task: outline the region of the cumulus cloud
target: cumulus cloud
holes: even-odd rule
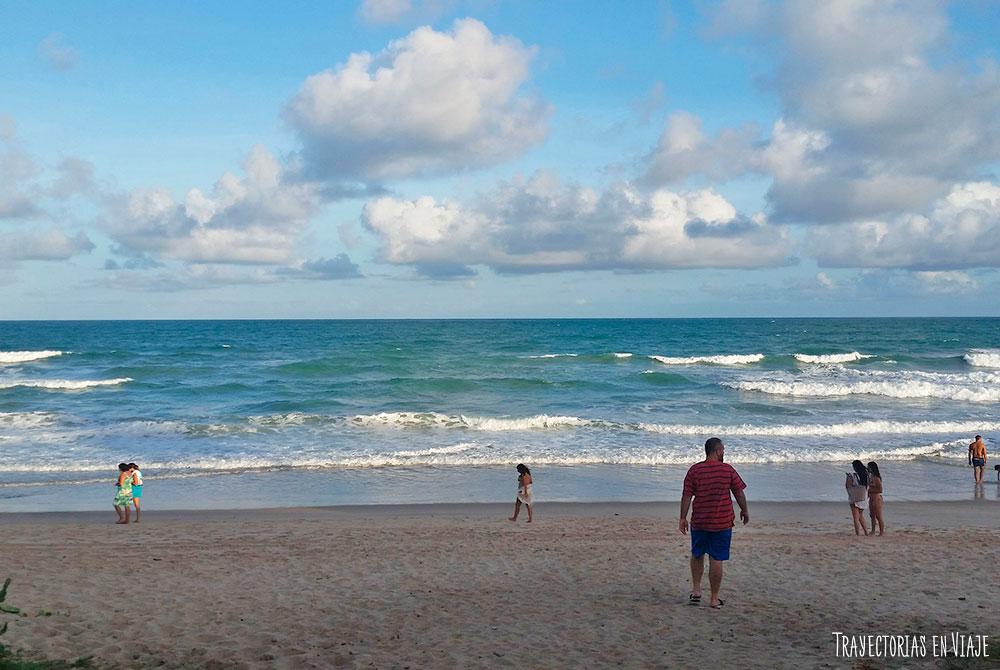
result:
[[[488,266],[501,273],[599,269],[634,270],[713,267],[746,268],[787,264],[791,244],[785,230],[769,225],[762,215],[743,220],[729,202],[709,189],[681,194],[662,189],[646,194],[623,182],[600,193],[587,187],[564,183],[552,172],[538,172],[530,178],[504,183],[472,202],[439,201],[429,196],[407,201],[386,196],[366,203],[362,216],[363,225],[378,236],[380,257],[385,262],[412,266],[425,275],[437,277],[466,277],[473,274],[472,266]]]
[[[321,201],[315,186],[289,180],[281,162],[263,147],[256,146],[243,164],[244,176],[224,173],[208,195],[197,189],[190,190],[182,202],[175,201],[170,192],[159,188],[139,189],[113,197],[105,221],[106,230],[127,253],[152,255],[195,263],[282,264],[291,261],[294,241],[318,209]]]
[[[61,33],[51,33],[38,44],[38,54],[41,60],[54,69],[62,71],[66,71],[75,67],[78,61],[78,52],[72,47]]]
[[[27,153],[18,142],[15,123],[9,116],[0,115],[0,224],[5,224],[0,230],[0,260],[7,262],[38,260],[47,261],[68,259],[79,254],[88,253],[95,247],[88,236],[82,232],[70,233],[53,226],[47,229],[28,228],[40,220],[54,222],[57,217],[50,211],[82,188],[80,178],[85,169],[85,163],[74,158],[66,158],[55,171],[57,176],[51,184],[46,181],[47,175],[44,166]]]
[[[746,173],[762,173],[773,179],[768,195],[771,217],[778,222],[835,223],[922,212],[957,184],[980,179],[992,161],[1000,160],[1000,68],[990,57],[971,62],[955,51],[944,6],[933,2],[884,2],[880,0],[805,0],[801,2],[726,2],[715,11],[711,31],[714,35],[742,33],[777,69],[764,80],[780,101],[781,116],[768,137],[760,137],[752,126],[723,130],[708,138],[701,130],[700,119],[680,112],[672,116],[658,145],[646,159],[646,182],[665,184],[679,182],[696,173],[721,181]]]
[[[645,159],[647,166],[643,182],[654,184],[671,184],[681,182],[694,174],[702,174],[713,180],[725,180],[760,168],[761,154],[757,147],[759,131],[752,123],[737,129],[723,129],[714,137],[707,137],[702,130],[702,120],[695,115],[681,111],[673,114],[669,117],[657,146]]]
[[[92,252],[94,245],[85,233],[79,232],[72,236],[60,230],[32,231],[17,230],[0,232],[0,259],[9,261],[38,260],[50,261],[65,260],[77,255]]]
[[[450,32],[438,32],[428,27],[419,28],[378,54],[355,53],[341,66],[309,77],[285,108],[285,116],[301,139],[305,173],[312,178],[371,181],[440,173],[497,163],[519,156],[546,137],[549,108],[541,99],[521,90],[527,81],[534,50],[511,37],[495,36],[479,20],[456,20]]]
[[[905,268],[917,270],[940,271],[979,267],[1000,267],[1000,185],[990,182],[972,182],[954,186],[948,195],[934,203],[928,214],[905,214],[887,219],[873,219],[826,227],[813,231],[809,240],[809,248],[820,264],[829,267]]]
[[[0,114],[0,219],[23,219],[37,214],[39,209],[35,200],[37,196],[35,180],[42,170],[20,145],[16,136],[16,125],[11,117]]]

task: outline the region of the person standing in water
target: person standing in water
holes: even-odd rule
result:
[[[986,447],[981,435],[976,435],[974,442],[970,444],[968,453],[969,463],[973,468],[974,472],[974,480],[976,484],[982,484],[987,457]]]
[[[523,464],[517,464],[516,469],[519,474],[518,479],[518,489],[515,502],[514,512],[513,516],[508,519],[515,523],[523,503],[526,506],[528,515],[528,523],[531,523],[533,519],[533,499],[531,490],[532,482],[532,477],[529,468]]]

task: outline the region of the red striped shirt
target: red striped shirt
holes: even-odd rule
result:
[[[746,488],[746,485],[732,466],[723,462],[712,460],[695,463],[688,471],[684,479],[683,496],[693,496],[693,509],[691,523],[692,529],[711,531],[724,530],[733,527],[735,516],[730,492],[735,493]]]

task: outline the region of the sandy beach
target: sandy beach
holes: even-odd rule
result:
[[[113,512],[0,515],[0,575],[13,577],[8,601],[28,614],[13,619],[3,642],[32,656],[68,659],[92,654],[97,667],[231,668],[700,667],[940,667],[941,660],[861,661],[836,657],[833,630],[853,634],[943,634],[952,632],[997,635],[991,661],[954,667],[993,667],[1000,655],[1000,620],[996,614],[995,566],[1000,564],[1000,508],[993,500],[938,503],[887,503],[887,536],[857,539],[852,533],[846,504],[751,503],[751,526],[737,528],[723,591],[724,610],[688,606],[688,539],[676,533],[677,504],[542,504],[533,525],[508,523],[509,505],[429,505],[146,513],[140,525],[116,526]]]

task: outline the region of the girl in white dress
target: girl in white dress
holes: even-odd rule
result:
[[[528,519],[529,524],[533,519],[533,501],[531,489],[532,483],[532,477],[529,469],[523,464],[518,464],[516,468],[519,474],[518,479],[518,489],[515,502],[514,515],[508,519],[513,522],[516,522],[522,503],[527,507]]]

